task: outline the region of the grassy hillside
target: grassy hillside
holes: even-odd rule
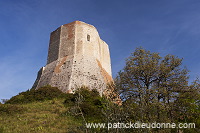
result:
[[[85,121],[90,122],[99,122],[104,119],[102,116],[101,111],[103,108],[103,104],[104,98],[99,96],[99,94],[95,91],[90,91],[86,89],[81,89],[74,94],[65,94],[56,88],[48,86],[35,90],[29,90],[11,98],[11,99],[4,104],[0,104],[0,133],[27,133],[31,132],[36,133],[78,133],[85,132]],[[96,130],[100,133],[100,129],[93,129]]]
[[[4,104],[0,104],[0,133],[109,133],[144,133],[142,132],[151,133],[175,133],[179,132],[188,133],[195,133],[200,131],[199,128],[200,122],[199,116],[199,112],[195,110],[197,115],[191,115],[190,119],[186,119],[185,123],[188,122],[196,123],[196,128],[186,128],[181,130],[177,128],[173,129],[168,128],[166,129],[162,128],[160,129],[150,128],[152,129],[144,128],[115,128],[114,126],[108,130],[108,128],[86,128],[86,123],[104,123],[108,125],[108,123],[116,123],[143,122],[155,122],[156,119],[152,119],[151,121],[145,121],[146,117],[145,119],[140,118],[140,112],[138,112],[138,105],[132,100],[127,100],[120,106],[113,103],[104,97],[100,97],[99,93],[95,90],[90,91],[86,88],[81,88],[73,94],[66,94],[54,87],[49,86],[45,86],[37,90],[30,90],[21,93],[13,97]],[[149,113],[154,113],[155,111],[149,110]],[[168,118],[162,121],[167,122]],[[179,122],[177,119],[175,122]],[[152,103],[152,108],[154,107]]]
[[[66,113],[68,109],[64,106],[63,101],[64,103],[64,99],[52,99],[54,100],[49,100],[41,102],[36,102],[20,105],[11,105],[13,104],[0,105],[1,114],[0,117],[0,122],[1,120],[0,127],[0,132],[11,133],[20,133],[39,132],[43,133],[54,132],[62,133],[72,131],[74,131],[70,128],[74,128],[76,126],[81,126],[81,121],[75,119],[69,115],[66,114]]]

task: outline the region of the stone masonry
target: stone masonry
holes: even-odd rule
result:
[[[80,21],[75,21],[68,24],[63,25],[51,33],[48,54],[47,63],[45,67],[43,67],[39,70],[37,78],[33,86],[34,89],[37,89],[41,87],[46,85],[50,85],[58,88],[64,92],[68,93],[72,93],[79,87],[85,86],[91,89],[96,89],[102,94],[105,89],[107,84],[112,82],[111,65],[109,49],[107,44],[100,38],[96,28],[93,26]]]

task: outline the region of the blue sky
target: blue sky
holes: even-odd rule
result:
[[[118,71],[122,69],[125,64],[125,60],[135,48],[141,46],[153,52],[159,52],[163,57],[167,54],[172,54],[184,59],[183,62],[183,66],[186,66],[190,71],[190,80],[193,80],[200,75],[200,0],[114,0],[0,0],[0,99],[6,99],[30,88],[33,84],[36,78],[37,72],[40,68],[46,64],[49,39],[50,33],[60,26],[76,20],[80,20],[93,25],[96,27],[102,39],[109,45],[111,56],[113,77],[115,77]]]

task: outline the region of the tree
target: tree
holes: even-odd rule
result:
[[[188,90],[188,70],[181,67],[182,60],[172,55],[167,55],[163,58],[157,53],[152,53],[142,48],[137,48],[126,61],[126,65],[123,70],[119,72],[115,82],[119,92],[123,100],[131,100],[133,104],[137,107],[137,112],[133,111],[139,115],[139,118],[143,121],[163,121],[167,122],[168,121],[173,121],[173,101],[179,97],[179,94]]]
[[[186,92],[182,92],[180,93],[178,98],[174,101],[174,107],[173,112],[175,119],[179,122],[186,123],[184,122],[191,123],[195,123],[197,129],[198,128],[200,127],[200,83],[199,79],[196,79],[190,86],[188,86],[189,88]],[[199,130],[194,130],[193,133],[199,132]],[[187,130],[184,132],[188,132]]]

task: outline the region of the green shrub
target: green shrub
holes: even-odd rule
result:
[[[0,104],[0,113],[1,115],[5,114],[12,115],[18,113],[22,113],[27,110],[23,107],[18,105],[3,104]]]
[[[68,93],[65,95],[65,99],[64,104],[66,107],[73,106],[74,105],[76,100],[74,94],[70,93]]]
[[[104,118],[102,111],[102,109],[105,109],[106,107],[106,102],[107,102],[105,98],[100,96],[97,90],[90,90],[87,88],[82,88],[84,87],[77,89],[78,90],[74,93],[76,94],[68,94],[64,103],[67,107],[70,107],[71,113],[76,115],[82,113],[80,112],[81,110],[83,114],[87,119],[91,120],[95,120],[95,121],[99,120],[103,120]],[[75,108],[75,106],[79,106],[81,108]]]
[[[58,98],[65,97],[66,94],[64,93],[56,87],[52,87],[48,85],[49,86],[45,86],[40,88],[36,90],[27,90],[26,92],[22,92],[18,94],[19,95],[13,97],[5,103],[13,104],[17,104],[28,103],[36,101],[39,101],[50,100],[54,98]]]
[[[0,127],[0,133],[3,133],[4,132],[4,128],[2,127]]]

